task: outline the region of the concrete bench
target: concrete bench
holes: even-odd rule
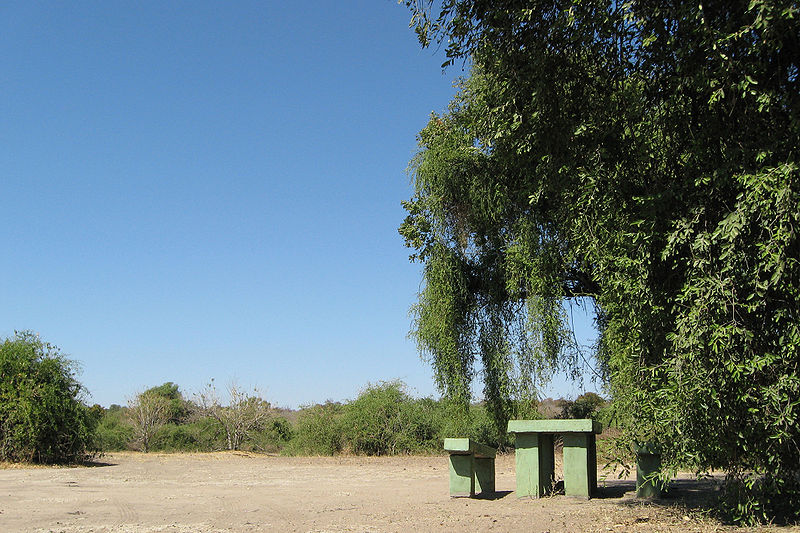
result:
[[[451,497],[473,497],[478,493],[490,494],[495,492],[495,463],[496,449],[476,442],[466,438],[446,438],[444,442],[444,449],[450,453],[449,470],[450,492]]]
[[[554,480],[554,455],[553,436],[560,434],[563,438],[563,462],[564,490],[566,495],[588,499],[596,492],[597,484],[596,436],[602,429],[600,424],[590,419],[577,419],[575,420],[511,420],[508,424],[508,432],[516,435],[515,463],[516,467],[516,491],[518,497],[540,497],[552,491]]]

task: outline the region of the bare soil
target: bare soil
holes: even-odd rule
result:
[[[238,532],[271,531],[328,532],[526,531],[535,532],[585,531],[606,532],[631,531],[747,531],[717,523],[703,511],[704,502],[713,494],[714,482],[682,478],[673,483],[670,497],[653,504],[634,499],[634,481],[610,476],[601,483],[601,496],[588,501],[559,496],[537,499],[518,499],[515,495],[514,459],[512,455],[497,457],[497,493],[492,499],[449,498],[447,457],[381,457],[293,458],[231,452],[207,454],[154,454],[122,453],[105,455],[95,466],[67,468],[0,468],[0,532],[135,532]],[[798,532],[800,528],[764,527],[758,531]]]

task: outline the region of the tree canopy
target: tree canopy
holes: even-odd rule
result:
[[[57,347],[43,341],[36,335],[30,332],[17,332],[14,337],[4,339],[0,346],[0,460],[48,463],[65,463],[82,461],[93,452],[97,418],[81,401],[84,391],[82,385],[77,381],[75,364],[63,356]]]
[[[798,516],[800,489],[796,472],[800,459],[800,240],[800,175],[797,150],[800,145],[800,8],[795,0],[764,0],[695,2],[640,0],[445,0],[439,3],[406,0],[422,45],[446,44],[448,63],[470,68],[447,112],[434,115],[419,135],[419,152],[409,165],[415,189],[400,231],[423,266],[424,283],[414,310],[414,334],[445,394],[466,404],[474,374],[480,371],[486,398],[500,427],[514,414],[517,401],[535,396],[537,384],[556,368],[575,369],[579,360],[564,306],[567,299],[588,298],[593,304],[600,336],[595,355],[629,440],[659,442],[668,466],[723,467],[730,473],[734,518],[745,520]]]

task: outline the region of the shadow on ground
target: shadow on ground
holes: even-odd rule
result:
[[[514,491],[497,491],[493,493],[481,493],[476,495],[474,499],[489,500],[498,500],[503,498],[507,496]]]
[[[119,466],[117,463],[112,463],[99,460],[89,460],[80,464],[79,466],[90,468],[109,467]]]
[[[715,507],[719,497],[722,480],[715,477],[696,479],[676,479],[671,481],[660,499],[637,499],[635,493],[636,489],[634,480],[606,480],[599,490],[599,498],[619,499],[619,505],[640,505],[644,503],[657,506],[670,507],[679,506],[691,511],[709,511]]]

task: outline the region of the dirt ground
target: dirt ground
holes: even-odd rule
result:
[[[497,457],[496,495],[491,499],[449,498],[447,457],[392,457],[292,458],[231,452],[208,454],[108,454],[96,466],[68,468],[0,468],[0,532],[133,532],[243,532],[266,531],[329,532],[527,531],[533,532],[582,531],[611,532],[624,531],[745,531],[720,525],[697,510],[697,504],[713,490],[712,483],[686,479],[674,482],[670,498],[658,503],[643,503],[633,498],[634,482],[613,477],[601,483],[601,496],[586,502],[558,495],[537,500],[516,498],[513,455]],[[800,528],[760,528],[764,531],[797,532]]]

